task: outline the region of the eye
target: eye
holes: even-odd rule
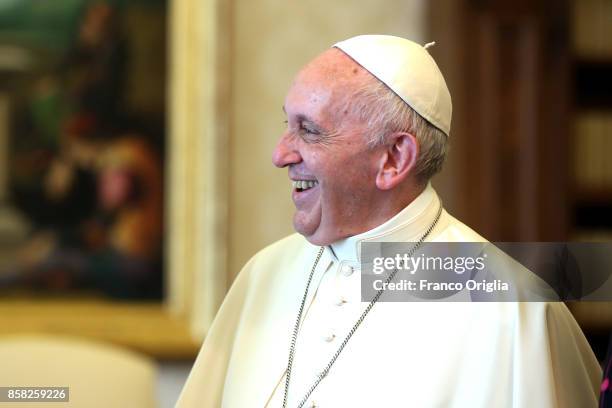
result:
[[[300,131],[307,134],[314,135],[320,135],[320,133],[318,130],[311,127],[302,123],[301,125],[300,123]]]
[[[296,117],[295,119],[289,118],[283,122],[287,125],[287,131],[298,137],[305,142],[310,144],[321,143],[326,137],[326,132],[316,124],[308,120],[301,117]]]

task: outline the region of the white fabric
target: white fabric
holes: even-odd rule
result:
[[[315,403],[317,407],[399,407],[504,408],[595,407],[601,373],[598,363],[576,322],[562,303],[379,303],[374,307],[307,404]],[[318,250],[299,235],[294,234],[266,248],[251,259],[241,272],[224,302],[205,342],[179,400],[177,408],[206,407],[282,407],[284,380],[291,334],[307,278]],[[294,407],[337,348],[366,305],[360,301],[360,277],[357,260],[358,243],[364,240],[397,241],[415,241],[426,231],[438,212],[439,198],[429,186],[422,194],[397,216],[370,232],[345,240],[325,249],[314,276],[298,339],[288,406]],[[444,211],[429,240],[445,242],[485,241],[480,236]]]
[[[452,106],[451,97],[443,76],[434,60],[429,53],[423,46],[403,38],[386,35],[361,35],[337,43],[333,46],[340,49],[390,88],[411,107],[422,116],[448,136],[450,132],[452,112]]]

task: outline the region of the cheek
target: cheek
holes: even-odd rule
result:
[[[369,169],[365,166],[361,168],[351,165],[334,167],[330,169],[330,174],[323,186],[321,193],[321,202],[325,216],[339,216],[343,218],[351,218],[362,212],[362,207],[369,207],[373,191],[373,187],[375,187],[375,177]]]
[[[363,158],[355,158],[353,159],[347,159],[336,163],[328,169],[328,173],[333,181],[335,186],[343,190],[365,190],[369,189],[370,185],[374,185],[376,173],[374,166]]]
[[[324,151],[313,150],[303,154],[304,164],[313,175],[318,178],[323,188],[323,194],[332,194],[337,191],[371,190],[375,185],[379,156],[376,152],[369,150],[361,144],[358,146],[354,143],[347,142],[344,146],[331,146]]]

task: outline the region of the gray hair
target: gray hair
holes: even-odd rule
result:
[[[442,131],[431,124],[413,109],[383,83],[378,80],[371,78],[365,85],[354,94],[351,103],[353,112],[367,125],[368,144],[373,147],[385,144],[392,133],[399,132],[406,132],[415,136],[419,146],[419,152],[414,170],[416,178],[419,182],[425,183],[433,176],[441,170],[448,148],[448,137]]]

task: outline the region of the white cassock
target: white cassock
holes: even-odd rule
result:
[[[328,374],[314,391],[305,406],[330,407],[492,408],[501,407],[541,408],[554,407],[579,408],[596,407],[601,371],[597,361],[577,324],[563,303],[526,302],[472,303],[381,302],[376,304],[340,355]],[[247,263],[230,290],[211,328],[177,404],[177,408],[214,407],[281,407],[290,340],[307,279],[319,248],[308,243],[302,236],[294,234],[262,250]],[[325,248],[314,274],[299,333],[291,379],[288,407],[295,407],[334,353],[367,304],[360,301],[359,244],[365,241],[415,242],[423,235],[435,219],[440,203],[435,191],[429,186],[418,198],[393,218],[375,229]],[[427,240],[443,242],[477,242],[486,240],[444,211],[439,221]]]

